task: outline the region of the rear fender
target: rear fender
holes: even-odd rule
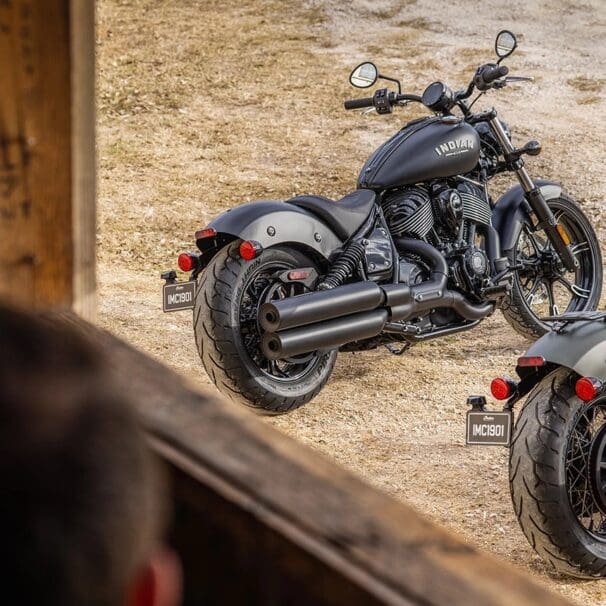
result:
[[[606,382],[606,322],[599,320],[592,321],[579,321],[569,324],[559,332],[551,331],[535,342],[523,356],[542,356],[545,360],[548,367],[562,366],[573,370],[580,375],[594,377]],[[528,380],[539,369],[517,366],[517,373],[524,380]]]
[[[235,239],[254,240],[260,243],[264,248],[289,243],[296,246],[311,249],[327,260],[335,250],[342,246],[342,242],[330,228],[315,216],[303,209],[278,201],[257,201],[244,204],[228,210],[212,221],[207,227],[215,229],[219,246]],[[202,252],[208,252],[208,239],[196,241],[198,246]]]
[[[514,248],[519,231],[520,226],[523,224],[527,214],[527,205],[523,190],[520,185],[513,187],[497,200],[492,216],[492,224],[499,234],[500,244],[500,248],[503,254]],[[538,186],[546,200],[554,199],[561,197],[562,189],[560,185],[554,182],[543,180],[534,180],[535,185]]]

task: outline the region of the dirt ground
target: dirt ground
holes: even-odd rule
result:
[[[365,95],[347,85],[349,70],[362,59],[374,60],[383,72],[401,77],[405,91],[418,92],[439,78],[454,86],[467,83],[477,65],[491,59],[494,35],[505,26],[520,35],[520,48],[508,62],[512,74],[534,76],[535,82],[492,93],[483,106],[496,105],[519,143],[533,137],[543,142],[544,154],[528,162],[533,175],[561,180],[592,218],[602,239],[606,225],[601,215],[606,192],[605,175],[606,3],[602,0],[484,0],[480,2],[421,0],[316,0],[218,1],[98,0],[99,322],[205,387],[209,384],[194,348],[190,313],[161,314],[159,271],[174,267],[178,253],[193,246],[193,233],[222,210],[255,198],[285,198],[300,192],[339,197],[354,188],[358,168],[378,144],[421,111],[409,108],[386,118],[342,111],[342,100]],[[420,345],[398,358],[384,351],[341,355],[330,383],[315,401],[297,412],[267,422],[316,449],[477,544],[525,568],[545,584],[583,604],[606,604],[606,581],[579,582],[553,576],[528,545],[517,524],[509,498],[506,450],[469,448],[464,445],[465,400],[470,393],[486,393],[490,378],[513,369],[514,360],[529,345],[496,314],[473,332]],[[496,193],[510,184],[502,179],[492,190]]]

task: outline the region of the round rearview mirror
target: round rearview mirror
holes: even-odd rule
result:
[[[502,30],[504,31],[499,32],[496,38],[495,46],[495,50],[498,57],[502,59],[507,57],[512,54],[517,46],[517,41],[515,35],[511,32],[507,30]]]
[[[352,85],[359,88],[367,88],[372,86],[377,80],[379,75],[377,67],[372,62],[364,62],[359,65],[351,72],[349,80]]]

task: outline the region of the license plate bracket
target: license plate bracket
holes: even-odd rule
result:
[[[501,446],[510,446],[513,422],[513,411],[509,410],[501,411],[481,410],[475,409],[467,412],[466,423],[466,444],[470,445]]]
[[[180,311],[189,309],[193,309],[194,305],[196,290],[196,280],[188,280],[190,281],[169,283],[163,286],[163,312],[169,312]]]

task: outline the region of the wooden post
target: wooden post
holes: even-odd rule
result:
[[[27,306],[73,306],[89,318],[94,313],[94,60],[94,4],[89,0],[0,0],[0,298]]]

